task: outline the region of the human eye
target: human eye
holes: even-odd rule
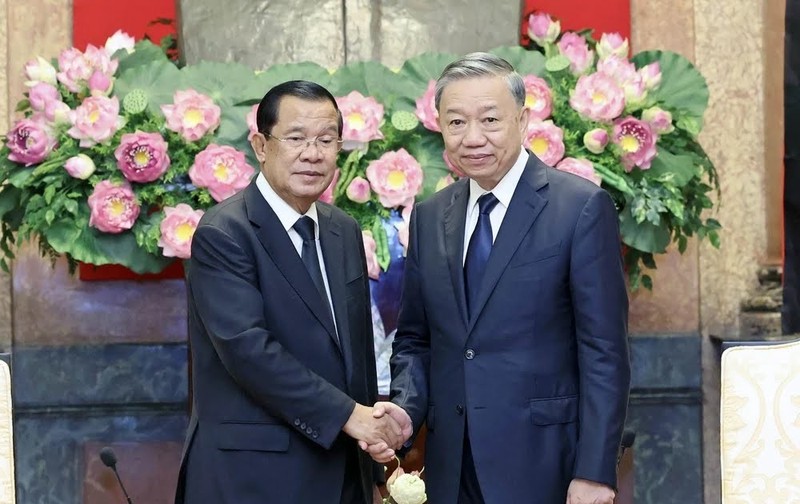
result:
[[[337,139],[335,137],[329,136],[318,137],[318,142],[322,145],[327,147],[331,146],[335,143]]]
[[[290,147],[301,147],[307,143],[307,138],[295,135],[292,135],[284,139]]]

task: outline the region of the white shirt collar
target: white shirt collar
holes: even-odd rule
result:
[[[315,228],[315,236],[319,237],[319,230],[316,203],[313,203],[305,214],[300,214],[279,196],[270,185],[262,173],[259,173],[256,179],[256,185],[260,192],[272,209],[276,214],[287,233],[292,228],[299,218],[305,215],[311,217],[317,225]]]
[[[491,191],[501,204],[507,209],[519,181],[529,158],[527,151],[521,147],[519,156],[511,168]],[[471,212],[477,204],[478,198],[487,192],[474,180],[470,179],[469,184],[469,197],[467,209],[467,215]]]

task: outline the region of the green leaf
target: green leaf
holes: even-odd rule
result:
[[[27,183],[30,179],[36,167],[29,167],[20,169],[11,174],[8,179],[9,183],[14,186],[20,188],[24,188]]]
[[[435,188],[438,182],[444,177],[451,173],[444,161],[443,157],[444,145],[440,135],[425,135],[420,139],[405,146],[407,150],[420,164],[424,174],[422,192],[416,197],[421,200],[425,199],[435,192]]]
[[[327,88],[329,87],[331,80],[331,73],[325,68],[315,63],[309,62],[303,62],[299,63],[292,63],[272,65],[264,71],[254,73],[255,79],[249,82],[248,87],[243,93],[250,100],[258,99],[259,102],[270,89],[280,83],[292,80],[307,80],[315,82]],[[234,100],[234,104],[239,103]]]
[[[569,59],[564,56],[559,54],[551,58],[547,59],[545,63],[545,67],[548,72],[554,73],[562,71],[568,69],[570,65]]]
[[[216,104],[223,108],[228,107],[247,99],[254,98],[251,89],[258,80],[254,71],[243,64],[202,61],[198,63],[184,67],[181,71],[184,88],[190,88],[211,97]]]
[[[134,47],[134,52],[129,54],[124,50],[117,51],[114,55],[119,61],[117,73],[119,75],[128,70],[147,65],[158,61],[165,62],[169,62],[168,58],[161,48],[146,40],[143,40],[136,43]]]
[[[181,73],[175,65],[166,60],[159,60],[132,68],[120,73],[115,83],[113,94],[121,100],[130,92],[136,89],[142,90],[147,96],[148,110],[157,116],[162,116],[160,106],[173,103],[175,90],[185,89]]]
[[[653,159],[650,170],[645,171],[645,176],[652,179],[656,179],[668,174],[671,175],[671,183],[677,187],[683,187],[695,177],[699,175],[699,170],[694,164],[693,158],[689,155],[676,155],[661,147],[657,147],[657,156]]]
[[[27,99],[21,99],[17,104],[15,110],[15,112],[23,112],[29,109],[31,105],[30,106],[30,101]]]
[[[414,110],[416,106],[416,99],[422,96],[425,92],[431,80],[437,80],[447,65],[459,57],[452,53],[443,53],[427,52],[406,60],[398,73],[400,77],[407,80],[409,88],[397,102],[397,105],[407,110]]]
[[[668,51],[645,51],[635,55],[632,60],[638,69],[658,60],[662,74],[662,78],[660,86],[650,92],[650,97],[663,104],[664,108],[673,111],[673,115],[681,117],[683,122],[678,121],[680,127],[686,126],[688,121],[694,121],[698,134],[702,126],[703,116],[708,104],[709,90],[705,79],[689,60],[679,54]]]
[[[539,51],[530,51],[518,46],[505,46],[492,49],[489,52],[504,59],[510,63],[521,76],[530,75],[542,76],[545,72],[545,58]],[[569,60],[566,65],[569,66]]]
[[[648,275],[642,275],[641,280],[642,286],[651,291],[652,291],[653,287],[653,285],[652,278]]]
[[[655,253],[664,253],[670,241],[670,232],[664,220],[657,226],[648,221],[639,223],[631,213],[629,205],[620,213],[620,230],[622,235],[622,239],[625,244],[633,248],[644,252]]]
[[[12,185],[4,185],[0,190],[0,221],[10,211],[19,206],[22,192],[20,189]]]
[[[407,104],[410,98],[416,99],[416,97],[408,92],[411,87],[407,76],[396,73],[380,63],[371,61],[349,64],[339,69],[332,75],[330,89],[331,93],[338,97],[347,95],[352,91],[357,91],[366,96],[371,96],[387,108],[393,105],[396,100],[403,100]]]
[[[49,205],[51,204],[56,191],[55,187],[53,186],[47,186],[45,189],[44,193],[45,203]]]

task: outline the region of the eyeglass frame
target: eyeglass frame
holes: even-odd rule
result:
[[[305,150],[313,144],[318,150],[323,151],[327,150],[326,146],[321,146],[318,142],[319,138],[330,134],[327,133],[315,136],[311,138],[303,137],[304,145],[295,147],[293,147],[289,144],[285,145],[300,152]],[[288,137],[279,137],[269,133],[263,132],[262,134],[267,138],[272,138],[284,144],[291,139]],[[341,150],[344,140],[339,137],[334,140],[336,146],[335,150],[331,150],[331,152],[338,152]]]

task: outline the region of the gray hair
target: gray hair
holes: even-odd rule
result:
[[[496,76],[504,78],[514,99],[520,107],[524,107],[526,95],[525,86],[522,78],[509,62],[493,54],[484,52],[473,52],[451,63],[446,67],[437,81],[435,89],[435,108],[439,111],[441,98],[445,87],[455,81],[472,78],[491,76]]]

